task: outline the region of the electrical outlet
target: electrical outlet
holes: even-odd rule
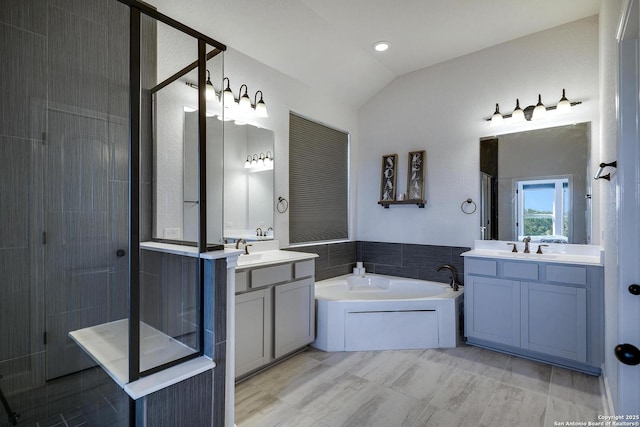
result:
[[[164,238],[167,239],[180,239],[180,235],[181,233],[180,228],[165,228],[164,231]]]

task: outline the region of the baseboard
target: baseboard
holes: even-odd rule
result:
[[[604,415],[615,415],[615,409],[613,404],[612,397],[605,369],[604,364],[601,367],[601,374],[599,383],[600,383],[601,396],[602,400],[602,405],[604,409]]]

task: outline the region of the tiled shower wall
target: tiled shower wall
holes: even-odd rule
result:
[[[437,272],[437,267],[444,264],[449,264],[455,267],[461,282],[464,277],[464,267],[463,258],[459,255],[471,248],[465,247],[459,247],[363,241],[359,241],[288,248],[291,250],[310,253],[315,253],[320,256],[316,259],[316,281],[351,273],[357,261],[362,261],[367,272],[448,283],[451,278],[447,271]]]

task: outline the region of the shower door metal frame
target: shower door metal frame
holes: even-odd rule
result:
[[[140,372],[140,231],[139,227],[140,213],[140,145],[142,80],[141,75],[141,18],[143,14],[172,27],[198,40],[198,95],[199,115],[198,126],[199,136],[198,140],[199,148],[198,164],[199,174],[199,230],[198,253],[207,252],[206,195],[206,63],[208,57],[205,46],[210,45],[221,51],[226,51],[226,46],[159,12],[148,5],[135,0],[117,0],[130,7],[129,110],[129,198],[128,202],[129,216],[129,370],[129,381],[133,382],[144,376],[157,372],[204,354],[204,260],[199,257],[199,331],[198,342],[199,351],[189,356]],[[224,358],[225,354],[217,356]]]

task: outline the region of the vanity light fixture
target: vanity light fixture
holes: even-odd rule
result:
[[[256,118],[269,118],[266,105],[263,99],[263,92],[259,89],[254,96],[253,104],[248,94],[248,88],[246,84],[240,85],[238,100],[236,101],[234,94],[230,87],[230,81],[228,77],[224,77],[223,84],[226,82],[226,86],[221,92],[217,93],[211,81],[209,69],[207,70],[206,91],[206,97],[207,101],[212,101],[216,99],[216,95],[219,95],[219,100],[227,109],[232,108],[237,105],[242,112],[253,112]],[[186,82],[186,85],[197,90],[198,86],[191,82]],[[236,124],[241,125],[247,124],[243,121],[237,121]],[[225,117],[225,121],[232,120]],[[260,96],[258,100],[258,93]],[[219,117],[221,121],[223,118]]]
[[[230,81],[228,77],[224,77],[223,82],[226,80],[227,84],[226,88],[223,91],[221,100],[226,108],[231,108],[234,104],[235,106],[235,99],[233,93],[230,88]]]
[[[565,93],[565,89],[563,89],[562,96],[560,100],[557,105],[557,108],[558,114],[567,114],[572,112],[572,108],[571,104],[567,98],[566,97]]]
[[[494,113],[491,118],[491,122],[490,127],[495,127],[501,125],[503,121],[503,117],[499,110],[499,105],[500,104],[496,103],[496,108]]]
[[[263,94],[261,90],[258,90],[255,95],[254,98],[254,105],[256,116],[264,118],[268,117],[268,114],[266,105],[263,100]],[[260,98],[258,101],[257,98],[259,92],[260,94]]]
[[[547,110],[541,100],[541,96],[539,93],[538,98],[538,102],[535,107],[533,111],[532,120],[538,120],[542,119],[546,117]]]
[[[214,87],[211,81],[209,69],[206,70],[207,75],[207,79],[205,83],[206,85],[206,100],[208,101],[212,101],[216,99],[216,92]]]
[[[516,106],[512,114],[512,118],[513,122],[522,122],[526,121],[524,112],[521,108],[519,104],[519,99],[516,99]]]
[[[542,101],[540,93],[538,96],[538,101],[536,105],[530,105],[523,109],[519,106],[519,99],[516,99],[516,106],[514,110],[511,114],[502,114],[500,113],[498,104],[496,104],[496,109],[492,116],[485,120],[489,121],[492,128],[503,123],[503,119],[510,119],[509,122],[514,123],[525,121],[538,120],[543,119],[547,116],[547,112],[553,110],[557,110],[557,114],[564,114],[572,112],[572,107],[581,104],[581,101],[576,101],[572,102],[567,99],[565,89],[563,89],[562,96],[557,105],[545,106]]]
[[[256,154],[252,155],[248,155],[246,160],[244,163],[244,169],[253,169],[258,171],[265,170],[273,170],[273,156],[271,152],[267,150],[266,154],[264,153]]]
[[[252,107],[252,105],[250,99],[248,95],[248,89],[246,84],[242,84],[239,91],[239,97],[238,104],[241,110],[246,111],[250,111]],[[242,96],[242,89],[244,86],[244,93]]]

